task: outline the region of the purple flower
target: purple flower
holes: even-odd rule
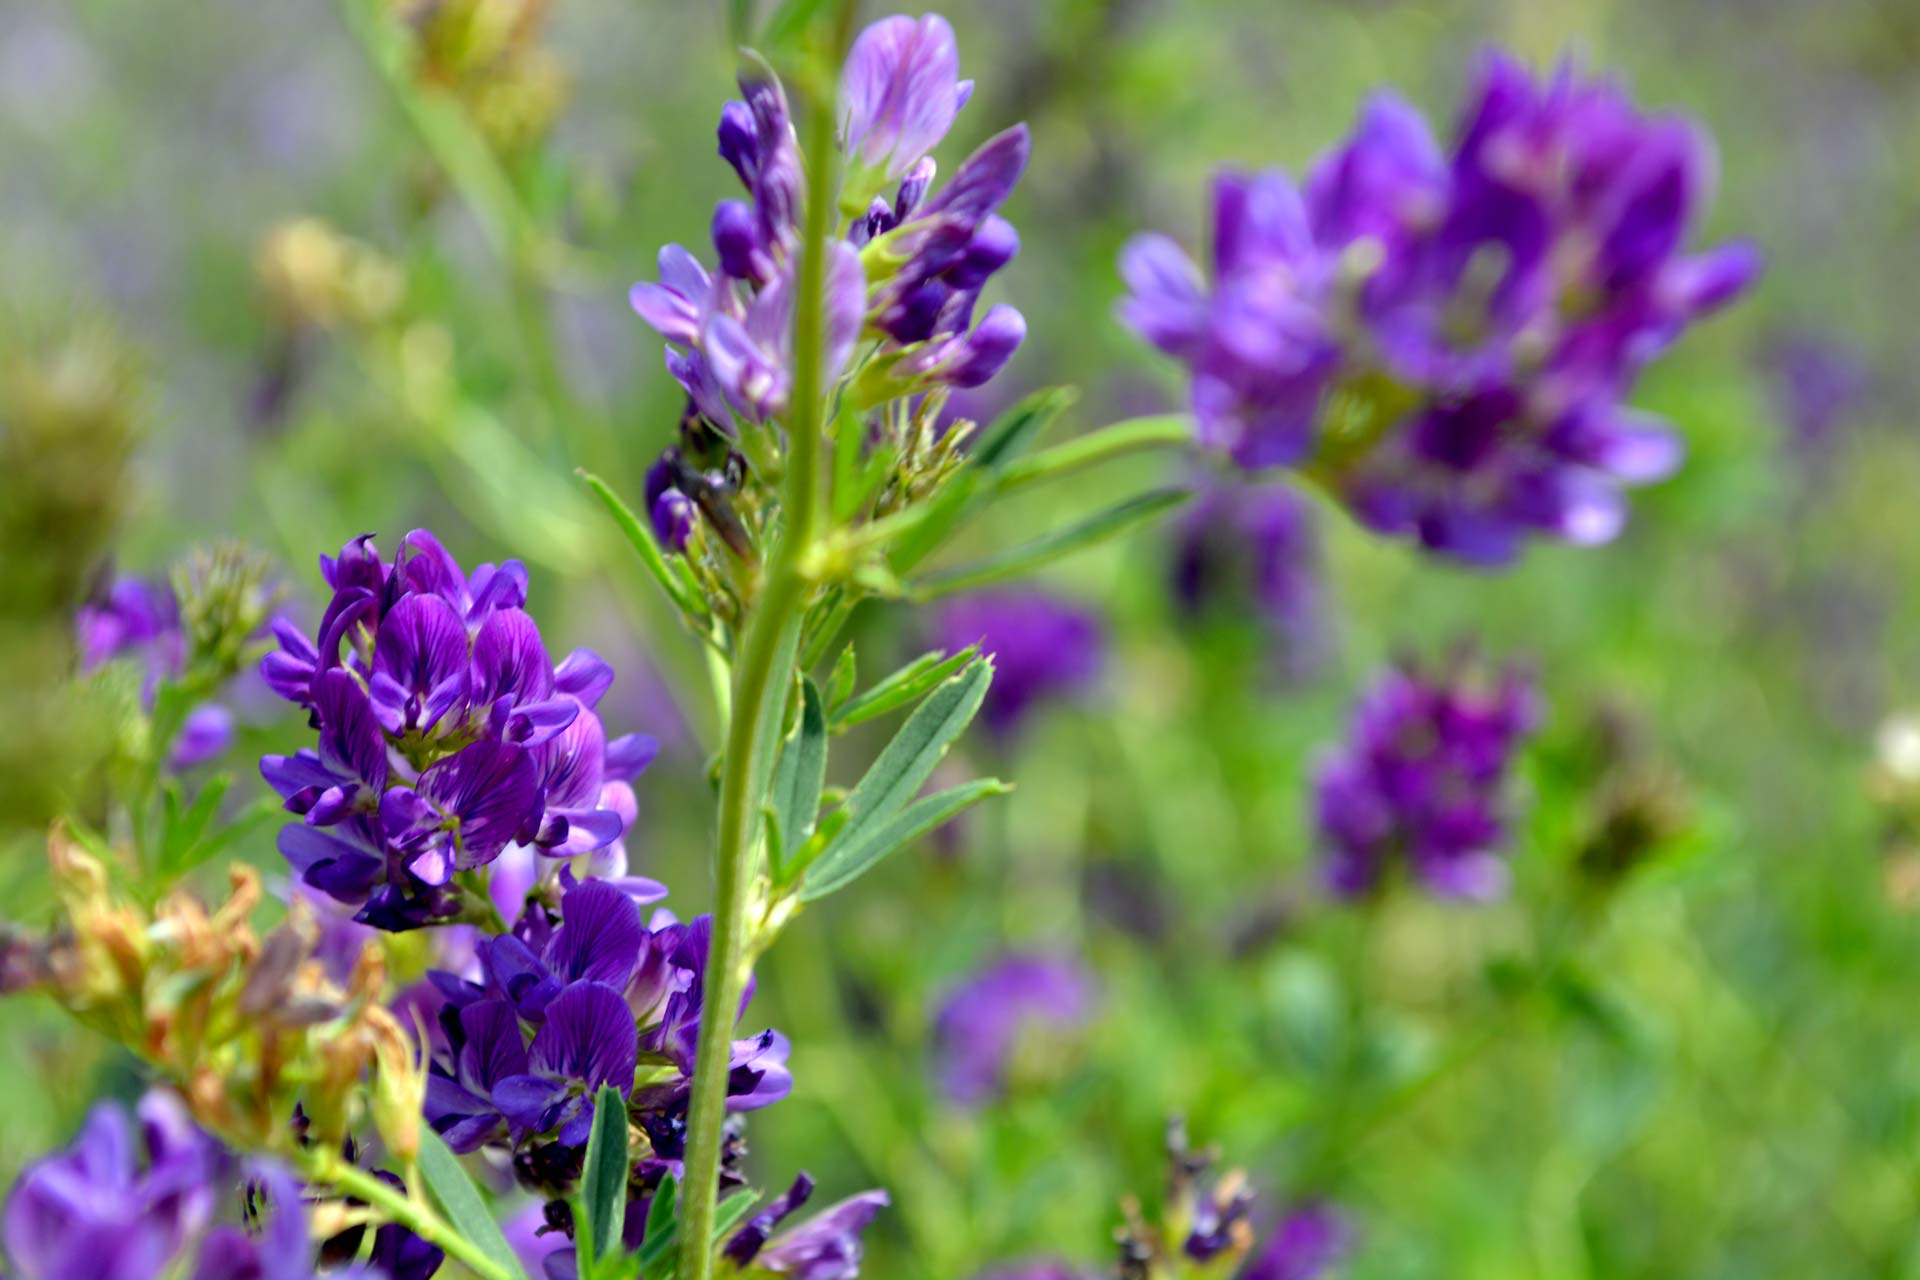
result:
[[[1812,336],[1797,336],[1778,339],[1768,350],[1765,361],[1774,373],[1778,405],[1789,431],[1788,443],[1796,454],[1804,457],[1824,454],[1831,448],[1839,428],[1864,407],[1872,390],[1872,373],[1858,355],[1833,342]]]
[[[1309,1201],[1291,1207],[1257,1247],[1241,1273],[1240,1280],[1323,1280],[1351,1254],[1355,1244],[1355,1232],[1344,1216],[1326,1202]]]
[[[964,597],[945,606],[936,616],[935,633],[948,650],[957,650],[978,642],[995,661],[995,673],[984,708],[986,726],[1003,740],[1011,736],[1035,707],[1048,699],[1073,694],[1090,685],[1101,669],[1105,648],[1104,628],[1098,616],[1085,608],[1037,590],[1007,590]]]
[[[958,80],[958,52],[953,30],[945,18],[931,13],[917,20],[902,15],[871,23],[854,42],[842,71],[839,100],[840,144],[855,164],[876,171],[880,181],[898,181],[943,139],[972,91],[972,82]]]
[[[157,1091],[144,1096],[138,1107],[138,1133],[120,1106],[107,1102],[94,1107],[73,1146],[28,1166],[9,1195],[4,1212],[4,1243],[19,1280],[145,1280],[163,1273],[202,1232],[216,1209],[228,1163],[219,1146],[191,1125],[177,1099]]]
[[[1182,514],[1174,530],[1170,585],[1175,600],[1191,615],[1222,605],[1231,610],[1250,603],[1264,619],[1280,651],[1281,665],[1289,674],[1302,675],[1314,666],[1325,646],[1319,547],[1309,502],[1285,486],[1240,486],[1221,484],[1208,486]]]
[[[947,996],[936,1018],[934,1039],[941,1089],[951,1100],[964,1105],[978,1105],[1004,1089],[1008,1072],[1025,1039],[1041,1029],[1059,1037],[1092,1016],[1095,984],[1080,963],[1062,956],[1010,954],[988,966]]]
[[[314,1250],[309,1241],[299,1185],[281,1165],[264,1159],[248,1163],[249,1199],[262,1205],[257,1236],[235,1226],[216,1226],[203,1240],[192,1273],[193,1280],[317,1280]],[[411,1265],[404,1271],[356,1265],[324,1272],[330,1280],[424,1280],[439,1268],[440,1254],[397,1226],[382,1242],[377,1232],[376,1257],[380,1256],[379,1244],[384,1243],[389,1264],[404,1256]],[[403,1249],[403,1238],[416,1247]],[[431,1256],[423,1258],[419,1251],[426,1248]]]
[[[517,844],[557,857],[588,858],[588,873],[625,876],[627,859],[620,841],[636,809],[629,782],[653,757],[654,740],[633,735],[609,740],[596,710],[614,675],[598,654],[578,649],[555,666],[525,605],[528,577],[519,562],[481,566],[469,576],[429,532],[408,534],[393,564],[384,563],[368,535],[349,542],[338,558],[322,558],[323,575],[334,590],[316,641],[283,622],[274,627],[282,646],[261,664],[271,688],[308,709],[319,735],[317,748],[262,758],[262,774],[304,823],[283,829],[279,847],[308,884],[360,909],[358,920],[385,929],[411,929],[458,913],[461,903],[448,887],[455,872],[486,867]]]
[[[749,1267],[802,1280],[852,1280],[859,1275],[863,1233],[880,1209],[891,1203],[885,1191],[873,1190],[855,1195],[830,1206],[798,1226],[767,1239],[769,1231],[808,1200],[814,1183],[804,1172],[797,1177],[792,1187],[732,1236],[724,1247],[725,1254],[737,1267]]]
[[[838,380],[858,340],[880,340],[855,383],[854,407],[862,410],[942,386],[977,387],[1003,368],[1025,337],[1025,320],[1010,307],[992,307],[975,323],[981,289],[1018,252],[1019,236],[998,212],[1025,167],[1031,143],[1024,125],[1004,131],[962,162],[942,191],[933,192],[935,165],[928,153],[945,136],[972,85],[959,79],[954,33],[943,17],[888,17],[864,29],[848,55],[839,105],[840,144],[850,157],[848,184],[838,197],[856,213],[826,272],[826,379]],[[709,224],[717,271],[677,244],[660,251],[657,281],[637,283],[629,294],[634,311],[667,341],[666,365],[687,394],[691,418],[731,437],[738,418],[757,423],[785,418],[793,380],[792,315],[798,275],[801,160],[782,88],[755,71],[740,81],[744,100],[725,104],[718,131],[718,153],[733,168],[749,198],[720,201]],[[684,551],[698,510],[717,518],[705,495],[680,484],[650,480],[646,507],[663,546]],[[897,182],[890,199],[874,190]]]
[[[701,1013],[702,978],[709,933],[705,916],[686,926],[663,917],[650,928],[639,917],[639,897],[611,880],[574,881],[563,872],[558,925],[533,944],[525,918],[520,933],[493,937],[480,950],[477,980],[440,971],[429,975],[446,1002],[438,1017],[445,1044],[430,1067],[425,1115],[457,1152],[512,1140],[523,1153],[579,1148],[590,1130],[594,1095],[601,1084],[612,1083],[631,1098],[631,1115],[654,1139],[654,1158],[678,1161]],[[729,1107],[744,1111],[767,1105],[790,1092],[786,1039],[771,1031],[735,1043]],[[645,1088],[634,1090],[636,1066],[644,1059],[650,1068]],[[527,1167],[564,1166],[566,1161],[544,1155]]]
[[[116,579],[100,600],[82,605],[76,612],[75,626],[82,673],[92,672],[111,660],[135,658],[145,667],[141,702],[150,710],[160,681],[179,678],[185,671],[188,654],[176,596],[168,584],[133,578]],[[219,757],[232,743],[235,725],[231,710],[211,701],[192,707],[167,751],[167,767],[179,773]]]
[[[1366,525],[1469,563],[1507,562],[1530,533],[1583,544],[1609,541],[1625,523],[1624,487],[1661,479],[1678,467],[1683,451],[1671,428],[1622,407],[1638,375],[1696,319],[1737,297],[1758,273],[1757,255],[1742,244],[1689,255],[1682,246],[1707,200],[1711,163],[1707,140],[1681,120],[1641,115],[1612,82],[1580,79],[1565,65],[1544,83],[1499,56],[1488,59],[1449,148],[1442,149],[1415,110],[1387,94],[1370,101],[1351,137],[1312,167],[1301,191],[1284,174],[1226,175],[1215,181],[1212,272],[1205,277],[1170,239],[1142,235],[1122,254],[1123,322],[1188,368],[1199,439],[1247,468],[1312,465]]]
[[[1506,834],[1504,790],[1514,749],[1536,727],[1539,703],[1528,679],[1511,669],[1494,676],[1465,666],[1434,677],[1402,665],[1385,674],[1355,711],[1347,744],[1322,762],[1315,779],[1315,803],[1328,883],[1338,895],[1356,897],[1375,890],[1392,861],[1400,858],[1429,891],[1443,898],[1486,899],[1504,893],[1508,872],[1500,853]]]

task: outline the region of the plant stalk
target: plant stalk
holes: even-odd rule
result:
[[[751,610],[735,672],[720,785],[715,897],[696,1064],[691,1090],[684,1174],[680,1190],[681,1280],[710,1280],[713,1264],[712,1239],[735,1017],[745,983],[756,820],[763,797],[749,794],[758,763],[753,759],[763,707],[776,688],[783,694],[794,672],[774,670],[782,634],[796,610],[806,607],[807,585],[801,567],[814,538],[821,481],[820,464],[824,412],[825,284],[837,177],[830,92],[810,101],[805,156],[810,166],[794,313],[794,366],[789,401],[787,466],[782,501],[782,532],[773,549],[764,592]],[[840,34],[850,26],[854,3],[841,4]]]
[[[346,1196],[363,1201],[386,1217],[437,1247],[484,1280],[512,1280],[511,1276],[489,1255],[439,1216],[428,1204],[351,1165],[329,1149],[311,1148],[302,1161],[308,1179],[328,1184]]]

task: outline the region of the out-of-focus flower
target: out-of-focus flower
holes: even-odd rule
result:
[[[1322,655],[1325,641],[1318,540],[1309,503],[1294,490],[1280,486],[1245,487],[1220,484],[1207,487],[1182,514],[1174,530],[1170,583],[1175,599],[1192,616],[1214,609],[1252,606],[1266,622],[1277,647],[1281,668],[1294,677],[1308,673]]]
[[[1621,487],[1660,479],[1679,466],[1683,448],[1674,432],[1623,405],[1638,374],[1695,320],[1738,296],[1759,272],[1757,254],[1744,244],[1689,255],[1682,246],[1708,198],[1712,166],[1708,140],[1680,119],[1642,115],[1613,82],[1581,79],[1568,64],[1542,82],[1501,56],[1487,58],[1447,152],[1412,107],[1386,94],[1373,99],[1350,138],[1311,168],[1302,191],[1282,173],[1221,175],[1214,185],[1211,277],[1165,236],[1142,236],[1128,246],[1120,266],[1130,292],[1119,313],[1134,330],[1188,367],[1200,440],[1246,467],[1302,466],[1336,492],[1363,524],[1467,562],[1508,561],[1529,532],[1585,544],[1611,540],[1626,520]]]
[[[858,36],[848,55],[839,88],[840,145],[853,163],[875,172],[879,182],[898,182],[943,139],[972,91],[972,82],[958,80],[958,52],[953,30],[943,17],[933,13],[917,19],[898,15],[873,22]]]
[[[1241,1273],[1241,1280],[1324,1280],[1354,1251],[1355,1233],[1349,1220],[1330,1204],[1314,1200],[1291,1207],[1266,1234]]]
[[[541,43],[549,0],[392,0],[392,6],[413,38],[413,71],[429,91],[454,95],[492,148],[508,159],[525,153],[546,137],[565,106],[570,92],[570,77],[563,62]]]
[[[1336,893],[1353,898],[1374,890],[1392,865],[1400,861],[1430,892],[1445,898],[1486,899],[1504,893],[1509,875],[1501,851],[1506,835],[1506,784],[1515,749],[1536,726],[1540,708],[1530,681],[1515,669],[1493,674],[1463,662],[1444,672],[1426,673],[1403,664],[1384,674],[1355,710],[1347,743],[1322,762],[1315,779],[1315,805],[1327,881]]]
[[[369,535],[346,544],[338,558],[322,558],[322,571],[333,593],[314,639],[282,620],[273,626],[281,647],[262,662],[262,673],[276,693],[306,708],[319,732],[318,748],[262,758],[262,774],[302,821],[283,828],[279,847],[306,883],[358,908],[361,922],[396,931],[451,918],[463,909],[453,876],[493,863],[511,845],[531,845],[554,859],[618,854],[589,870],[623,876],[626,858],[617,843],[636,809],[629,782],[653,757],[654,742],[637,734],[609,741],[595,709],[614,678],[610,666],[586,649],[553,664],[526,604],[527,572],[518,561],[481,566],[469,576],[430,533],[410,532],[391,566],[382,560]]]
[[[162,1274],[210,1222],[229,1180],[230,1162],[220,1146],[193,1126],[177,1098],[156,1090],[138,1103],[138,1133],[119,1104],[103,1102],[94,1108],[71,1147],[28,1166],[7,1199],[4,1220],[5,1250],[20,1280],[146,1280]]]
[[[787,1192],[773,1200],[725,1243],[723,1253],[736,1267],[748,1267],[801,1280],[851,1280],[858,1276],[862,1254],[862,1234],[880,1210],[891,1202],[885,1191],[871,1190],[840,1201],[798,1225],[769,1238],[771,1231],[806,1202],[813,1188],[812,1178],[801,1172]]]
[[[395,314],[404,296],[405,276],[397,265],[371,247],[344,235],[317,218],[299,218],[276,225],[262,238],[255,253],[254,269],[261,288],[280,321],[290,328],[332,329],[343,325],[368,326],[384,322]]]
[[[1839,429],[1865,406],[1873,386],[1872,374],[1860,356],[1829,339],[1807,334],[1780,338],[1767,349],[1763,361],[1773,375],[1778,403],[1788,432],[1787,444],[1797,455],[1822,455],[1833,449]]]
[[[984,705],[985,724],[1000,738],[1009,738],[1036,708],[1047,700],[1076,694],[1092,684],[1104,664],[1106,640],[1103,622],[1091,610],[1036,589],[1022,589],[981,593],[956,600],[941,609],[935,619],[935,632],[943,646],[954,652],[976,643],[994,660],[995,674]]]
[[[1092,1016],[1095,1000],[1094,979],[1078,962],[1063,956],[1010,954],[986,967],[947,996],[936,1018],[934,1041],[938,1077],[943,1092],[956,1103],[978,1105],[1003,1090],[1023,1048],[1039,1036],[1061,1041]]]

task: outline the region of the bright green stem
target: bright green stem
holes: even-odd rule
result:
[[[768,696],[789,686],[793,672],[775,670],[782,633],[808,594],[800,566],[813,540],[821,482],[820,447],[824,418],[825,279],[834,208],[835,160],[830,88],[811,101],[805,151],[810,167],[794,314],[794,367],[789,401],[787,466],[781,513],[784,528],[772,552],[764,593],[752,606],[736,666],[720,783],[715,896],[696,1066],[691,1089],[684,1176],[680,1192],[680,1238],[693,1244],[681,1253],[681,1280],[710,1280],[719,1161],[735,1015],[744,985],[756,815],[765,797],[752,794],[757,730]],[[844,0],[836,49],[843,48],[855,4]]]
[[[414,1198],[348,1163],[328,1147],[318,1146],[308,1149],[302,1160],[302,1171],[309,1180],[323,1183],[378,1210],[385,1218],[400,1225],[439,1248],[484,1280],[513,1280],[512,1276],[474,1242],[470,1241],[436,1213],[424,1200]]]

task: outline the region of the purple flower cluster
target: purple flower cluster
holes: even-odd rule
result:
[[[937,1016],[934,1036],[940,1087],[948,1098],[963,1105],[979,1105],[1001,1092],[1022,1045],[1036,1030],[1062,1037],[1091,1017],[1096,999],[1092,977],[1078,962],[1063,956],[1010,954],[994,962],[948,995]]]
[[[643,924],[636,897],[615,883],[599,880],[574,881],[564,872],[558,920],[538,904],[530,904],[512,933],[491,937],[480,950],[477,980],[437,971],[429,975],[446,1000],[438,1016],[445,1043],[429,1077],[425,1115],[455,1151],[468,1152],[489,1144],[510,1145],[527,1180],[546,1189],[571,1175],[591,1128],[595,1094],[609,1083],[630,1099],[632,1118],[650,1138],[653,1180],[677,1165],[699,1030],[709,936],[707,916],[683,925],[662,914]],[[768,1030],[735,1042],[729,1088],[731,1110],[749,1111],[775,1103],[791,1090],[787,1039]]]
[[[1139,334],[1189,367],[1200,440],[1248,468],[1304,465],[1323,477],[1367,526],[1471,563],[1506,562],[1530,531],[1584,544],[1611,540],[1626,519],[1621,486],[1661,479],[1679,464],[1683,446],[1669,427],[1623,406],[1638,374],[1696,319],[1734,299],[1758,274],[1758,254],[1743,244],[1688,255],[1683,246],[1712,186],[1709,141],[1683,120],[1641,114],[1615,83],[1581,78],[1567,65],[1542,82],[1503,56],[1488,57],[1446,152],[1413,107],[1387,93],[1372,100],[1350,139],[1312,166],[1302,190],[1283,173],[1223,174],[1214,182],[1211,281],[1167,236],[1139,236],[1124,252],[1121,271],[1131,291],[1120,314]]]
[[[1203,488],[1175,524],[1170,578],[1173,597],[1190,616],[1222,605],[1235,612],[1249,601],[1265,622],[1280,653],[1281,665],[1291,675],[1305,674],[1321,656],[1324,640],[1318,539],[1309,502],[1296,491],[1285,486],[1213,484]]]
[[[82,673],[94,671],[111,660],[136,658],[145,668],[142,690],[142,703],[150,709],[160,681],[181,677],[187,662],[187,641],[182,629],[178,600],[169,584],[128,577],[116,579],[97,600],[82,605],[76,615],[76,637]],[[218,757],[232,744],[235,720],[230,709],[216,702],[203,702],[190,710],[168,749],[168,765],[181,771]]]
[[[1372,892],[1395,859],[1400,859],[1428,890],[1445,898],[1482,899],[1498,896],[1507,886],[1507,868],[1499,852],[1507,834],[1503,791],[1515,748],[1536,726],[1539,702],[1529,679],[1512,669],[1493,675],[1465,667],[1435,677],[1404,666],[1388,671],[1357,707],[1346,745],[1322,763],[1315,781],[1315,803],[1328,883],[1338,895],[1353,897]]]
[[[105,1102],[93,1109],[73,1145],[25,1169],[6,1202],[3,1240],[17,1280],[146,1280],[166,1274],[190,1274],[194,1280],[316,1280],[316,1252],[308,1237],[301,1188],[285,1169],[269,1161],[251,1161],[242,1172],[219,1144],[195,1127],[178,1101],[169,1094],[151,1091],[137,1105],[138,1134],[120,1105]],[[400,1226],[388,1223],[376,1232],[368,1265],[325,1270],[340,1280],[426,1280],[438,1270],[443,1254]],[[243,1171],[256,1232],[214,1221],[227,1195],[238,1192]]]
[[[1018,235],[997,212],[1025,168],[1031,143],[1024,125],[997,134],[963,162],[943,190],[933,192],[936,167],[930,156],[972,90],[960,79],[953,32],[943,17],[885,18],[863,30],[851,49],[841,83],[839,143],[851,162],[841,207],[856,211],[845,239],[834,241],[826,274],[826,379],[839,378],[859,341],[869,342],[874,403],[939,387],[979,387],[1002,369],[1025,337],[1025,321],[1015,309],[997,305],[974,321],[983,285],[1018,251]],[[688,394],[691,415],[726,437],[736,434],[739,422],[764,423],[786,416],[792,379],[792,318],[801,245],[802,163],[784,92],[772,77],[756,70],[741,78],[742,99],[725,104],[718,131],[719,151],[744,186],[747,198],[720,201],[710,227],[716,271],[681,245],[667,245],[658,256],[658,280],[633,286],[633,309],[667,340],[667,367]],[[662,544],[682,550],[694,531],[696,511],[714,512],[699,490],[714,483],[700,468],[682,465],[676,450],[649,478],[647,509]],[[890,195],[874,194],[882,184],[897,184]]]
[[[863,1253],[862,1234],[880,1210],[891,1202],[884,1191],[874,1190],[851,1196],[817,1213],[807,1221],[778,1234],[771,1233],[810,1198],[814,1183],[805,1172],[799,1174],[787,1192],[774,1199],[728,1239],[722,1254],[737,1268],[751,1268],[804,1280],[853,1280],[858,1274]]]
[[[278,847],[306,883],[359,909],[358,921],[393,931],[446,921],[460,910],[453,875],[489,865],[512,845],[528,845],[555,859],[594,854],[594,871],[620,876],[626,860],[619,841],[636,812],[629,781],[653,758],[654,741],[638,734],[609,740],[594,708],[613,680],[612,668],[590,651],[578,649],[554,665],[525,606],[528,576],[519,561],[482,566],[468,576],[429,532],[408,533],[391,565],[382,559],[368,534],[320,563],[332,595],[314,639],[281,620],[273,625],[281,647],[262,661],[262,673],[276,693],[306,708],[319,735],[318,748],[262,758],[262,774],[301,820],[282,829]]]
[[[1090,610],[1036,589],[987,592],[960,598],[940,609],[933,628],[940,643],[952,652],[976,643],[994,660],[996,670],[982,711],[988,730],[1003,741],[1011,738],[1035,708],[1051,698],[1071,695],[1087,687],[1098,676],[1105,658],[1106,638],[1102,620]]]

